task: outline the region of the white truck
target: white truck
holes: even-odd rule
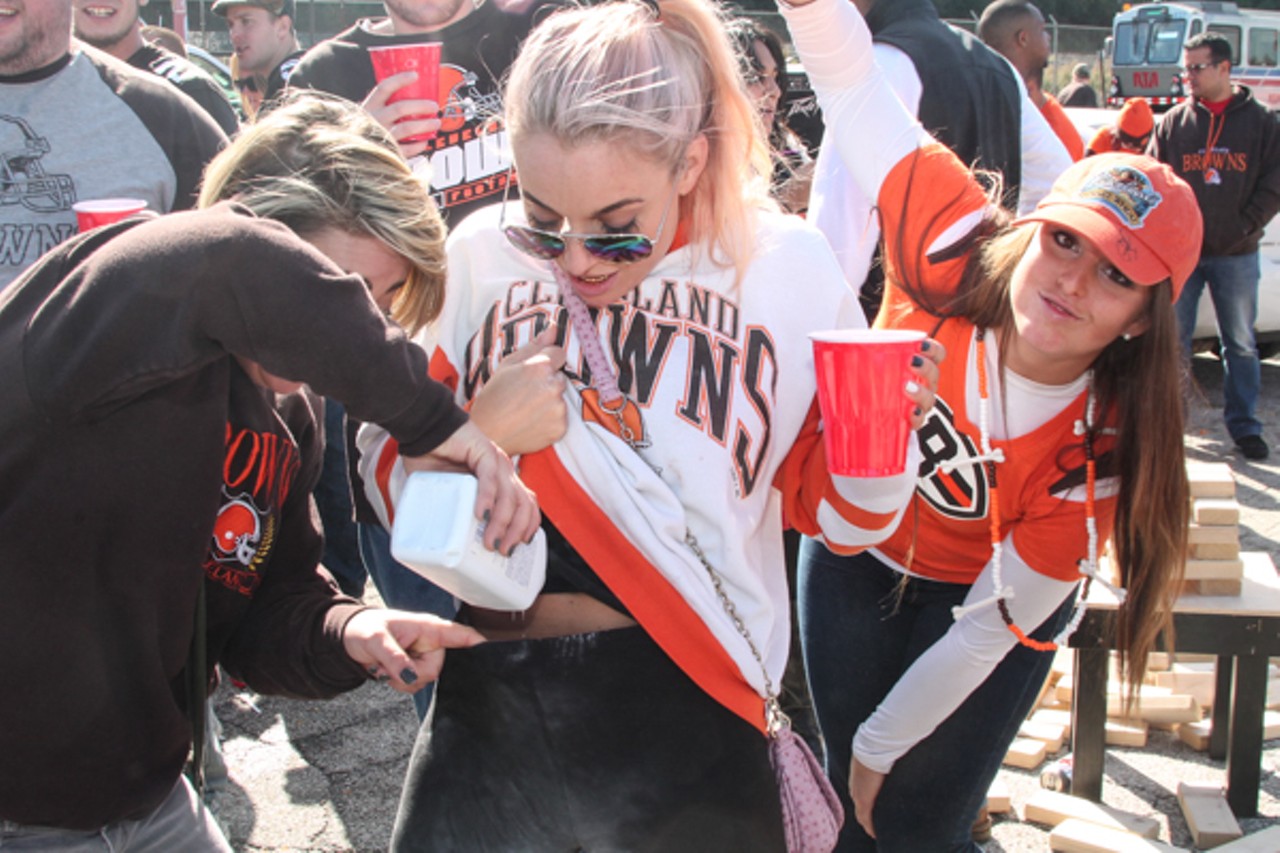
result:
[[[1158,113],[1184,100],[1188,93],[1182,61],[1183,43],[1204,31],[1222,34],[1232,45],[1232,80],[1250,87],[1258,100],[1273,110],[1280,109],[1280,12],[1240,8],[1235,2],[1180,1],[1136,4],[1115,15],[1109,44],[1112,72],[1107,101],[1110,106],[1120,106],[1129,97],[1144,97]]]

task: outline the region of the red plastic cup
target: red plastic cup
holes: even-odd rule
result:
[[[71,206],[77,217],[78,231],[83,232],[115,222],[146,209],[147,205],[146,200],[127,198],[111,198],[78,202]]]
[[[442,43],[415,44],[374,47],[368,50],[378,83],[398,73],[413,71],[417,73],[417,79],[405,85],[389,96],[388,103],[417,99],[441,102],[439,78]],[[433,131],[404,139],[403,142],[414,142],[432,138],[437,134]],[[405,117],[397,122],[415,119],[436,117],[422,115]]]
[[[864,330],[821,331],[809,335],[813,343],[818,399],[822,416],[828,471],[843,476],[877,477],[901,474],[905,469],[910,428],[909,418],[914,405],[905,393],[905,384],[915,378],[909,362],[926,336],[923,332],[900,330]]]

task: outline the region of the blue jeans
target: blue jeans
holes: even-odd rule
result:
[[[1207,285],[1217,318],[1224,373],[1224,419],[1232,440],[1261,434],[1262,426],[1255,413],[1260,387],[1260,362],[1254,334],[1260,275],[1259,256],[1256,252],[1235,256],[1204,256],[1187,282],[1175,306],[1184,354],[1189,358],[1197,308],[1203,291]]]
[[[356,598],[362,597],[367,573],[362,562],[357,538],[349,471],[347,460],[345,410],[339,402],[326,398],[324,402],[325,422],[325,444],[322,473],[313,492],[324,535],[323,564],[334,577],[344,593]]]
[[[446,619],[453,619],[457,613],[457,605],[453,596],[396,561],[390,553],[390,533],[380,525],[360,523],[356,525],[361,557],[384,603],[389,607],[407,611],[431,613]],[[429,685],[413,694],[412,698],[420,721],[425,718],[433,693],[433,685]]]
[[[875,803],[873,819],[878,838],[870,839],[856,821],[848,792],[853,737],[859,725],[870,716],[916,657],[938,640],[952,625],[951,607],[963,603],[968,586],[904,577],[868,553],[840,558],[812,539],[803,542],[799,571],[799,605],[802,643],[814,705],[826,747],[826,769],[847,813],[837,850],[903,853],[981,850],[971,839],[971,828],[1019,726],[1034,703],[1054,657],[1016,645],[982,685],[942,724],[895,763]],[[1068,618],[1073,597],[1031,635],[1038,639],[1050,639]]]

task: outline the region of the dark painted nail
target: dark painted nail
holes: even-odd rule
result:
[[[916,406],[913,413],[915,416],[919,416],[923,414],[923,410],[920,406]]]
[[[400,674],[401,680],[406,684],[412,684],[416,682],[418,677],[417,673],[411,668],[405,667]]]
[[[923,358],[918,355],[913,355],[910,363],[911,366],[917,368],[923,366],[924,362]]]
[[[931,341],[927,340],[922,341],[920,347],[921,352],[927,352],[931,347]]]
[[[376,681],[380,683],[386,683],[390,681],[390,676],[384,673],[376,676]]]
[[[366,667],[367,674],[371,677],[377,677],[378,673],[378,667],[375,665],[371,665]]]
[[[487,525],[490,520],[490,510],[486,509],[483,514],[483,522]]]

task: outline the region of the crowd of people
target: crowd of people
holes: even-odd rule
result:
[[[1270,453],[1256,417],[1258,238],[1280,206],[1280,135],[1275,118],[1232,78],[1230,43],[1209,33],[1184,46],[1191,98],[1159,118],[1135,100],[1086,146],[1061,109],[1092,93],[1085,65],[1057,98],[1044,90],[1045,19],[1029,0],[993,0],[972,35],[944,25],[927,0],[779,0],[779,13],[821,106],[822,140],[789,124],[784,34],[708,0],[608,0],[598,3],[401,0],[304,53],[294,33],[292,0],[216,0],[233,41],[240,112],[202,71],[144,34],[137,0],[22,0],[0,26],[0,91],[5,97],[0,269],[0,651],[0,679],[23,690],[0,709],[0,847],[27,850],[230,850],[201,796],[214,736],[208,696],[223,676],[261,692],[322,700],[374,680],[413,696],[421,722],[389,844],[394,851],[707,850],[979,850],[985,793],[1095,583],[1116,589],[1121,674],[1131,695],[1163,630],[1183,571],[1189,518],[1181,427],[1190,331],[1202,290],[1210,290],[1222,334],[1228,432],[1247,461]],[[513,613],[458,599],[392,558],[399,494],[415,471],[470,471],[484,548],[506,555],[542,534],[547,578],[530,607]],[[901,474],[854,476],[829,466],[811,335],[868,328],[916,333],[900,403],[912,435]],[[439,98],[394,99],[414,75],[374,76],[371,48],[441,43]],[[815,812],[787,809],[796,769],[788,713],[822,766],[815,780],[833,835],[822,836]],[[77,201],[139,197],[148,211],[77,233]],[[368,578],[387,607],[363,603]]]

